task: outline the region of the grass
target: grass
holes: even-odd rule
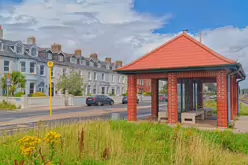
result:
[[[205,102],[204,103],[204,107],[212,108],[214,111],[213,111],[216,115],[217,113],[217,102],[214,100],[209,100]],[[248,116],[248,106],[244,105],[246,104],[240,103],[240,115],[243,116]]]
[[[197,164],[201,165],[242,164],[247,164],[248,160],[248,135],[242,134],[237,135],[227,131],[223,132],[218,131],[210,132],[183,128],[179,125],[175,128],[168,127],[167,125],[147,123],[141,123],[137,124],[124,121],[112,121],[108,122],[92,121],[92,122],[62,125],[51,130],[60,133],[63,139],[62,144],[58,144],[57,148],[55,149],[54,162],[58,162],[62,160],[61,164],[68,165],[144,165],[168,164],[181,165],[186,165]],[[0,164],[9,165],[14,164],[14,160],[20,161],[25,160],[25,165],[29,164],[21,154],[17,141],[26,135],[38,136],[43,139],[45,135],[50,130],[49,128],[34,130],[27,133],[21,133],[11,136],[0,137]],[[41,145],[43,154],[46,158],[50,151],[44,142]]]

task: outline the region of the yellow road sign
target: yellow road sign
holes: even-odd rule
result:
[[[47,64],[48,67],[50,68],[54,67],[54,62],[52,61],[48,61]]]

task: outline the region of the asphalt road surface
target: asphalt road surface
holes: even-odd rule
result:
[[[49,114],[49,109],[44,109],[46,110],[40,110],[30,111],[25,112],[25,110],[21,111],[22,112],[16,111],[0,111],[0,122],[7,122],[13,120],[18,119],[35,116],[48,116]],[[116,104],[112,106],[93,106],[87,107],[89,106],[75,107],[70,107],[61,109],[57,109],[53,110],[53,115],[60,114],[72,113],[79,112],[83,112],[93,110],[109,110],[117,108],[127,108],[127,104]],[[141,115],[144,115],[144,113],[150,113],[151,109],[152,108],[148,108],[146,109],[142,109],[142,111],[140,111]],[[149,106],[152,104],[150,103],[141,103],[137,105],[140,106]],[[127,115],[127,111],[126,114],[124,115]]]

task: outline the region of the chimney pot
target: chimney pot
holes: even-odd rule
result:
[[[109,57],[105,58],[105,62],[109,63],[110,65],[111,63],[111,59],[112,58]]]
[[[61,51],[61,45],[59,44],[54,43],[51,47],[52,51],[56,53]]]
[[[36,38],[34,36],[30,36],[32,37],[27,38],[27,44],[32,44],[30,45],[36,44]]]
[[[97,53],[93,53],[90,55],[90,59],[91,58],[95,61],[99,60],[98,59],[98,57]]]
[[[123,62],[119,60],[115,62],[116,65],[122,67],[122,64]]]
[[[75,49],[75,56],[79,57],[83,54],[82,53],[81,49],[77,49],[76,51]]]

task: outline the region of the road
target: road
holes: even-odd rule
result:
[[[47,109],[41,110],[37,110],[37,107],[35,111],[30,111],[25,112],[25,110],[23,111],[0,111],[0,122],[9,122],[9,121],[18,119],[20,120],[23,118],[31,117],[44,116],[49,116],[49,108]],[[116,104],[112,106],[94,106],[86,107],[88,106],[76,107],[70,107],[59,109],[57,109],[53,110],[53,115],[66,114],[70,113],[70,114],[74,113],[91,111],[96,110],[102,110],[106,111],[123,108],[127,108],[127,104]],[[151,106],[151,103],[142,103],[138,104],[138,107],[147,106]],[[142,109],[142,114],[146,113],[150,113],[150,108],[145,108],[147,109]]]

